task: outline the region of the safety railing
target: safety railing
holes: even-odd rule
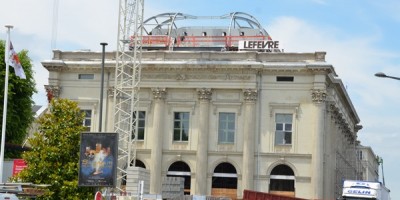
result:
[[[238,42],[242,40],[252,41],[267,40],[271,39],[267,36],[179,36],[175,38],[169,36],[155,35],[151,35],[147,36],[142,36],[142,46],[145,47],[204,47],[238,47]],[[131,38],[131,45],[133,45],[134,37],[133,35]]]

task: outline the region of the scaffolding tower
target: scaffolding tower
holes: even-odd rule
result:
[[[126,169],[130,166],[135,166],[136,152],[136,139],[135,134],[137,131],[137,124],[138,114],[137,116],[139,97],[139,87],[141,70],[142,42],[142,28],[144,8],[144,0],[119,0],[118,35],[116,61],[115,81],[114,92],[114,131],[119,134],[118,156],[117,179],[117,189],[123,191],[121,184],[126,181]]]

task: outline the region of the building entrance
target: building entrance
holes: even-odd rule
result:
[[[237,199],[237,173],[235,168],[232,164],[226,162],[219,164],[215,169],[212,178],[212,195],[215,196],[222,196],[229,197],[232,199]]]

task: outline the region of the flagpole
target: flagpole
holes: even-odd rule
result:
[[[6,127],[7,110],[8,92],[8,82],[9,70],[9,66],[8,59],[9,61],[9,56],[10,34],[10,30],[14,27],[11,25],[6,25],[7,31],[7,38],[5,48],[5,56],[6,70],[5,81],[4,96],[3,113],[2,126],[1,143],[0,162],[0,183],[3,183],[4,165],[4,155]]]

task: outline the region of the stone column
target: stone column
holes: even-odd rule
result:
[[[325,111],[326,91],[321,89],[312,89],[311,92],[313,102],[316,107],[316,113],[315,120],[316,118],[315,131],[315,139],[314,137],[315,144],[312,158],[313,172],[312,178],[313,188],[315,188],[314,195],[313,199],[323,199],[324,191],[323,192],[324,184],[323,178],[324,174],[323,172],[324,160],[324,129],[325,117],[324,115]]]
[[[207,179],[208,157],[208,146],[209,124],[209,103],[212,97],[212,93],[211,89],[202,88],[197,90],[199,103],[199,124],[198,141],[198,145],[196,157],[196,172],[195,195],[207,195]]]
[[[164,101],[166,94],[166,88],[152,88],[154,102],[153,123],[153,130],[150,136],[151,140],[150,141],[151,152],[150,171],[150,194],[161,194],[162,174],[162,156],[163,144],[164,118],[163,120],[164,112]]]
[[[243,191],[245,189],[253,190],[254,180],[254,169],[255,161],[254,154],[255,150],[256,116],[256,110],[255,112],[257,96],[258,96],[257,90],[253,89],[247,89],[243,91],[244,95],[244,110],[243,115],[244,113],[243,148],[243,154],[242,187]]]

